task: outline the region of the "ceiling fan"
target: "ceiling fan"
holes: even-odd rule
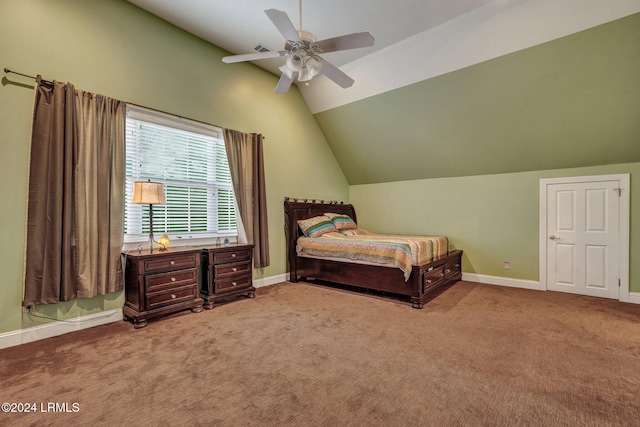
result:
[[[257,53],[227,56],[222,59],[224,63],[232,63],[280,57],[285,57],[285,63],[279,67],[282,74],[275,90],[276,93],[286,93],[297,76],[299,81],[307,82],[321,73],[343,88],[347,88],[353,86],[354,80],[335,66],[323,59],[320,54],[344,50],[373,46],[375,38],[370,32],[359,32],[331,38],[318,41],[312,33],[302,30],[302,0],[299,0],[300,29],[296,30],[286,13],[276,9],[268,9],[264,12],[285,39],[283,50],[276,51],[261,45],[256,46]]]

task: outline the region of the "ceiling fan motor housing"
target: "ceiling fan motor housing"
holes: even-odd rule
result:
[[[319,54],[324,52],[319,48],[317,43],[317,39],[315,35],[310,32],[302,30],[298,30],[297,32],[301,41],[286,40],[284,46],[284,50],[295,53],[297,50],[300,55],[302,50],[307,53],[301,56],[307,56],[310,54]]]
[[[317,40],[316,36],[310,32],[303,30],[298,30],[297,32],[301,40],[305,42],[316,42]]]

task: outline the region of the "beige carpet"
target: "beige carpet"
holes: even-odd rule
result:
[[[0,351],[0,401],[5,402],[36,402],[39,413],[0,413],[0,425],[108,425],[323,426],[581,426],[640,426],[640,306],[602,299],[459,282],[418,311],[404,303],[307,284],[284,284],[258,289],[256,299],[240,299],[201,313],[191,313],[149,323],[149,327],[135,331],[129,323],[119,322]],[[70,412],[39,412],[50,402],[67,405]]]

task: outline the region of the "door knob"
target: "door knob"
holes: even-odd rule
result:
[[[560,240],[560,238],[553,235],[552,235],[548,237],[550,238],[548,239],[555,240]]]

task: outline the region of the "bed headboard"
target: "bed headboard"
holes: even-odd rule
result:
[[[321,215],[328,212],[348,215],[357,223],[356,213],[353,205],[335,201],[330,201],[306,199],[300,199],[285,197],[284,203],[285,219],[285,229],[287,244],[287,249],[290,273],[295,271],[296,249],[296,242],[298,238],[302,233],[296,221],[310,218]]]

